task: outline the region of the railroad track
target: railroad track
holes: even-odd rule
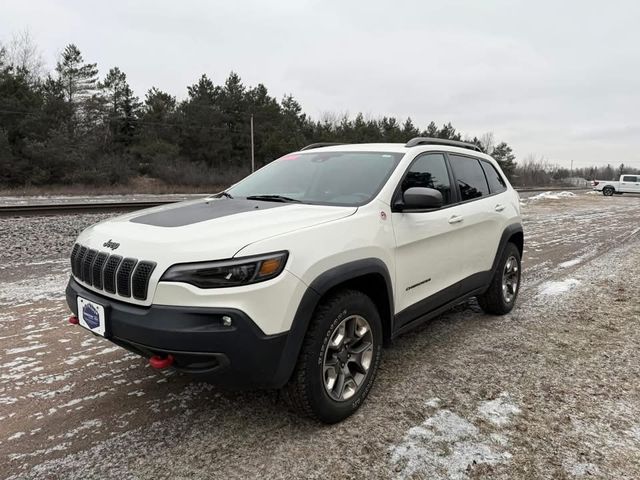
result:
[[[0,217],[12,216],[51,215],[70,214],[79,213],[122,212],[131,211],[174,203],[181,200],[156,200],[152,201],[118,202],[86,203],[69,203],[47,204],[17,205],[0,205]],[[551,191],[573,191],[588,190],[588,188],[521,188],[515,189],[521,193],[527,193]]]

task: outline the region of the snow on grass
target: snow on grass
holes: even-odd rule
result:
[[[22,432],[17,432],[6,439],[9,440],[14,440],[18,439],[26,434],[27,433],[20,431]]]
[[[583,259],[579,257],[577,258],[563,262],[558,265],[559,268],[568,268],[576,265],[582,262],[584,260]]]
[[[499,397],[493,400],[482,402],[478,408],[478,412],[483,418],[497,426],[502,426],[507,425],[510,421],[512,416],[519,414],[521,410],[512,402],[510,396],[506,393],[502,393]]]
[[[396,466],[395,470],[398,474],[397,478],[405,479],[413,477],[435,479],[462,479],[467,478],[466,471],[470,465],[479,464],[494,464],[507,462],[511,457],[511,453],[496,451],[492,445],[490,437],[481,434],[478,428],[467,420],[446,409],[439,411],[433,416],[426,419],[421,425],[413,427],[409,430],[400,444],[392,448],[391,462]]]
[[[46,275],[39,277],[30,277],[26,279],[10,282],[3,282],[0,286],[0,305],[13,305],[31,303],[40,300],[60,299],[64,298],[66,285],[68,278],[67,273],[52,275]]]
[[[552,296],[561,294],[567,292],[577,286],[581,282],[575,279],[571,278],[560,281],[548,281],[541,284],[538,288],[538,293],[542,295],[548,295]]]
[[[5,350],[5,354],[8,355],[12,355],[29,351],[45,348],[48,346],[44,344],[34,344],[24,347],[19,347]]]
[[[567,472],[571,475],[575,477],[593,476],[599,474],[599,470],[598,466],[592,463],[578,463],[572,464],[565,462],[563,466]]]
[[[512,455],[505,449],[508,445],[508,437],[502,431],[485,432],[486,428],[481,431],[474,423],[447,409],[440,409],[419,425],[410,428],[400,444],[391,448],[391,460],[398,478],[463,479],[468,477],[469,468],[478,464],[491,465],[508,462]],[[520,409],[512,400],[509,394],[504,392],[498,398],[480,403],[476,411],[476,418],[486,420],[498,430],[508,426],[514,417],[520,413]],[[440,399],[436,397],[425,401],[425,407],[438,408],[441,403]]]

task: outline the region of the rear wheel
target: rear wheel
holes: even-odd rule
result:
[[[603,188],[603,195],[606,196],[611,196],[615,193],[615,189],[613,187],[609,186]]]
[[[516,245],[509,242],[506,246],[488,290],[484,294],[477,297],[478,302],[483,310],[488,313],[502,315],[508,313],[513,309],[519,290],[521,275],[521,263],[520,252]]]
[[[373,383],[381,355],[382,331],[380,316],[374,304],[368,296],[356,290],[346,290],[337,293],[322,301],[315,312],[301,351],[297,365],[290,381],[283,392],[290,405],[300,413],[317,419],[325,423],[333,423],[338,422],[349,416],[358,409],[368,394]]]

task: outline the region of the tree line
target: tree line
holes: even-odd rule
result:
[[[249,173],[251,149],[250,124],[252,116],[255,123],[255,157],[257,167],[307,144],[321,141],[354,143],[367,142],[405,142],[412,137],[425,136],[473,142],[495,157],[509,177],[518,179],[518,169],[512,149],[506,142],[495,142],[492,133],[472,138],[459,132],[449,122],[439,127],[433,121],[424,129],[418,128],[409,117],[403,121],[393,117],[366,118],[360,112],[353,119],[346,115],[326,115],[316,121],[304,113],[298,101],[290,94],[277,101],[262,83],[254,87],[246,86],[235,72],[231,72],[222,85],[217,85],[205,74],[187,88],[187,96],[182,100],[155,87],[150,88],[142,100],[133,92],[123,71],[113,66],[101,77],[96,63],[86,61],[76,44],[66,45],[52,73],[43,73],[43,65],[30,38],[26,36],[10,48],[0,47],[0,187],[18,187],[28,185],[121,185],[136,177],[156,178],[168,184],[203,186],[229,184]]]

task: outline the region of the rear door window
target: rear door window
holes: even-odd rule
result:
[[[623,176],[622,181],[627,182],[637,182],[637,177],[635,176]]]
[[[497,170],[491,163],[487,161],[481,160],[480,162],[486,176],[488,182],[489,188],[491,193],[500,193],[506,191],[507,189],[506,183],[501,174]]]
[[[482,167],[479,160],[469,157],[454,155],[449,155],[450,162],[460,195],[462,201],[467,201],[483,197],[489,195],[489,187]]]

